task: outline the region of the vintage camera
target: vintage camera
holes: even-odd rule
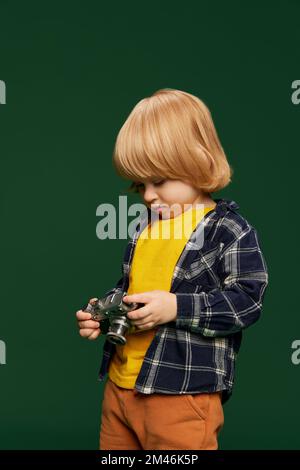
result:
[[[122,345],[126,344],[126,334],[131,325],[130,321],[127,317],[127,312],[131,311],[143,306],[145,305],[141,303],[126,303],[121,299],[128,294],[125,292],[117,292],[106,297],[94,300],[92,303],[88,303],[82,310],[92,314],[92,318],[90,319],[100,322],[108,318],[109,322],[109,327],[107,333],[107,340],[114,344]]]

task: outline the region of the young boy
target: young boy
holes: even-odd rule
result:
[[[211,198],[211,193],[226,186],[229,182],[232,172],[218,138],[209,110],[200,99],[181,90],[160,90],[137,104],[119,132],[114,153],[114,162],[120,175],[133,180],[132,188],[140,193],[147,207],[141,218],[134,235],[127,245],[123,262],[123,275],[115,287],[103,296],[116,292],[127,292],[124,302],[137,302],[145,305],[127,314],[132,325],[124,347],[105,342],[99,377],[102,381],[108,372],[109,377],[105,385],[100,438],[100,449],[112,450],[117,449],[175,449],[212,450],[218,448],[218,435],[224,424],[223,404],[231,397],[234,379],[235,361],[240,347],[243,330],[258,320],[268,282],[267,267],[260,247],[256,230],[238,211],[239,206],[233,201]],[[101,332],[99,323],[91,320],[91,315],[81,310],[76,313],[81,336],[96,340]],[[154,223],[150,215],[154,213],[158,215]]]

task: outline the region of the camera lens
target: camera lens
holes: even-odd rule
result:
[[[108,334],[107,332],[107,337],[108,341],[114,344],[118,345],[122,345],[126,344],[126,340],[124,336],[117,334],[113,332],[109,332]]]
[[[124,345],[126,342],[125,334],[126,334],[130,326],[126,317],[124,316],[119,316],[121,317],[117,317],[112,320],[110,326],[109,331],[107,334],[107,338],[111,343],[116,344]]]

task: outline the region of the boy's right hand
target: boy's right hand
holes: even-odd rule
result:
[[[91,314],[82,310],[80,310],[76,312],[76,316],[78,321],[79,333],[82,337],[86,337],[90,340],[95,340],[101,333],[100,326],[100,322],[92,320],[91,319]],[[94,299],[90,299],[89,303],[90,303],[94,300],[96,300],[96,298],[92,298]]]

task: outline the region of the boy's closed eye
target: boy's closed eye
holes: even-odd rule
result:
[[[145,188],[145,184],[141,182],[133,182],[132,185],[132,187],[136,188],[138,190],[144,190]],[[157,180],[153,180],[152,183],[153,185],[158,186],[162,185],[166,180],[167,179],[161,179]]]
[[[159,185],[158,186],[162,184],[167,180],[165,179],[156,179],[158,180],[154,180],[151,182],[155,185]]]

